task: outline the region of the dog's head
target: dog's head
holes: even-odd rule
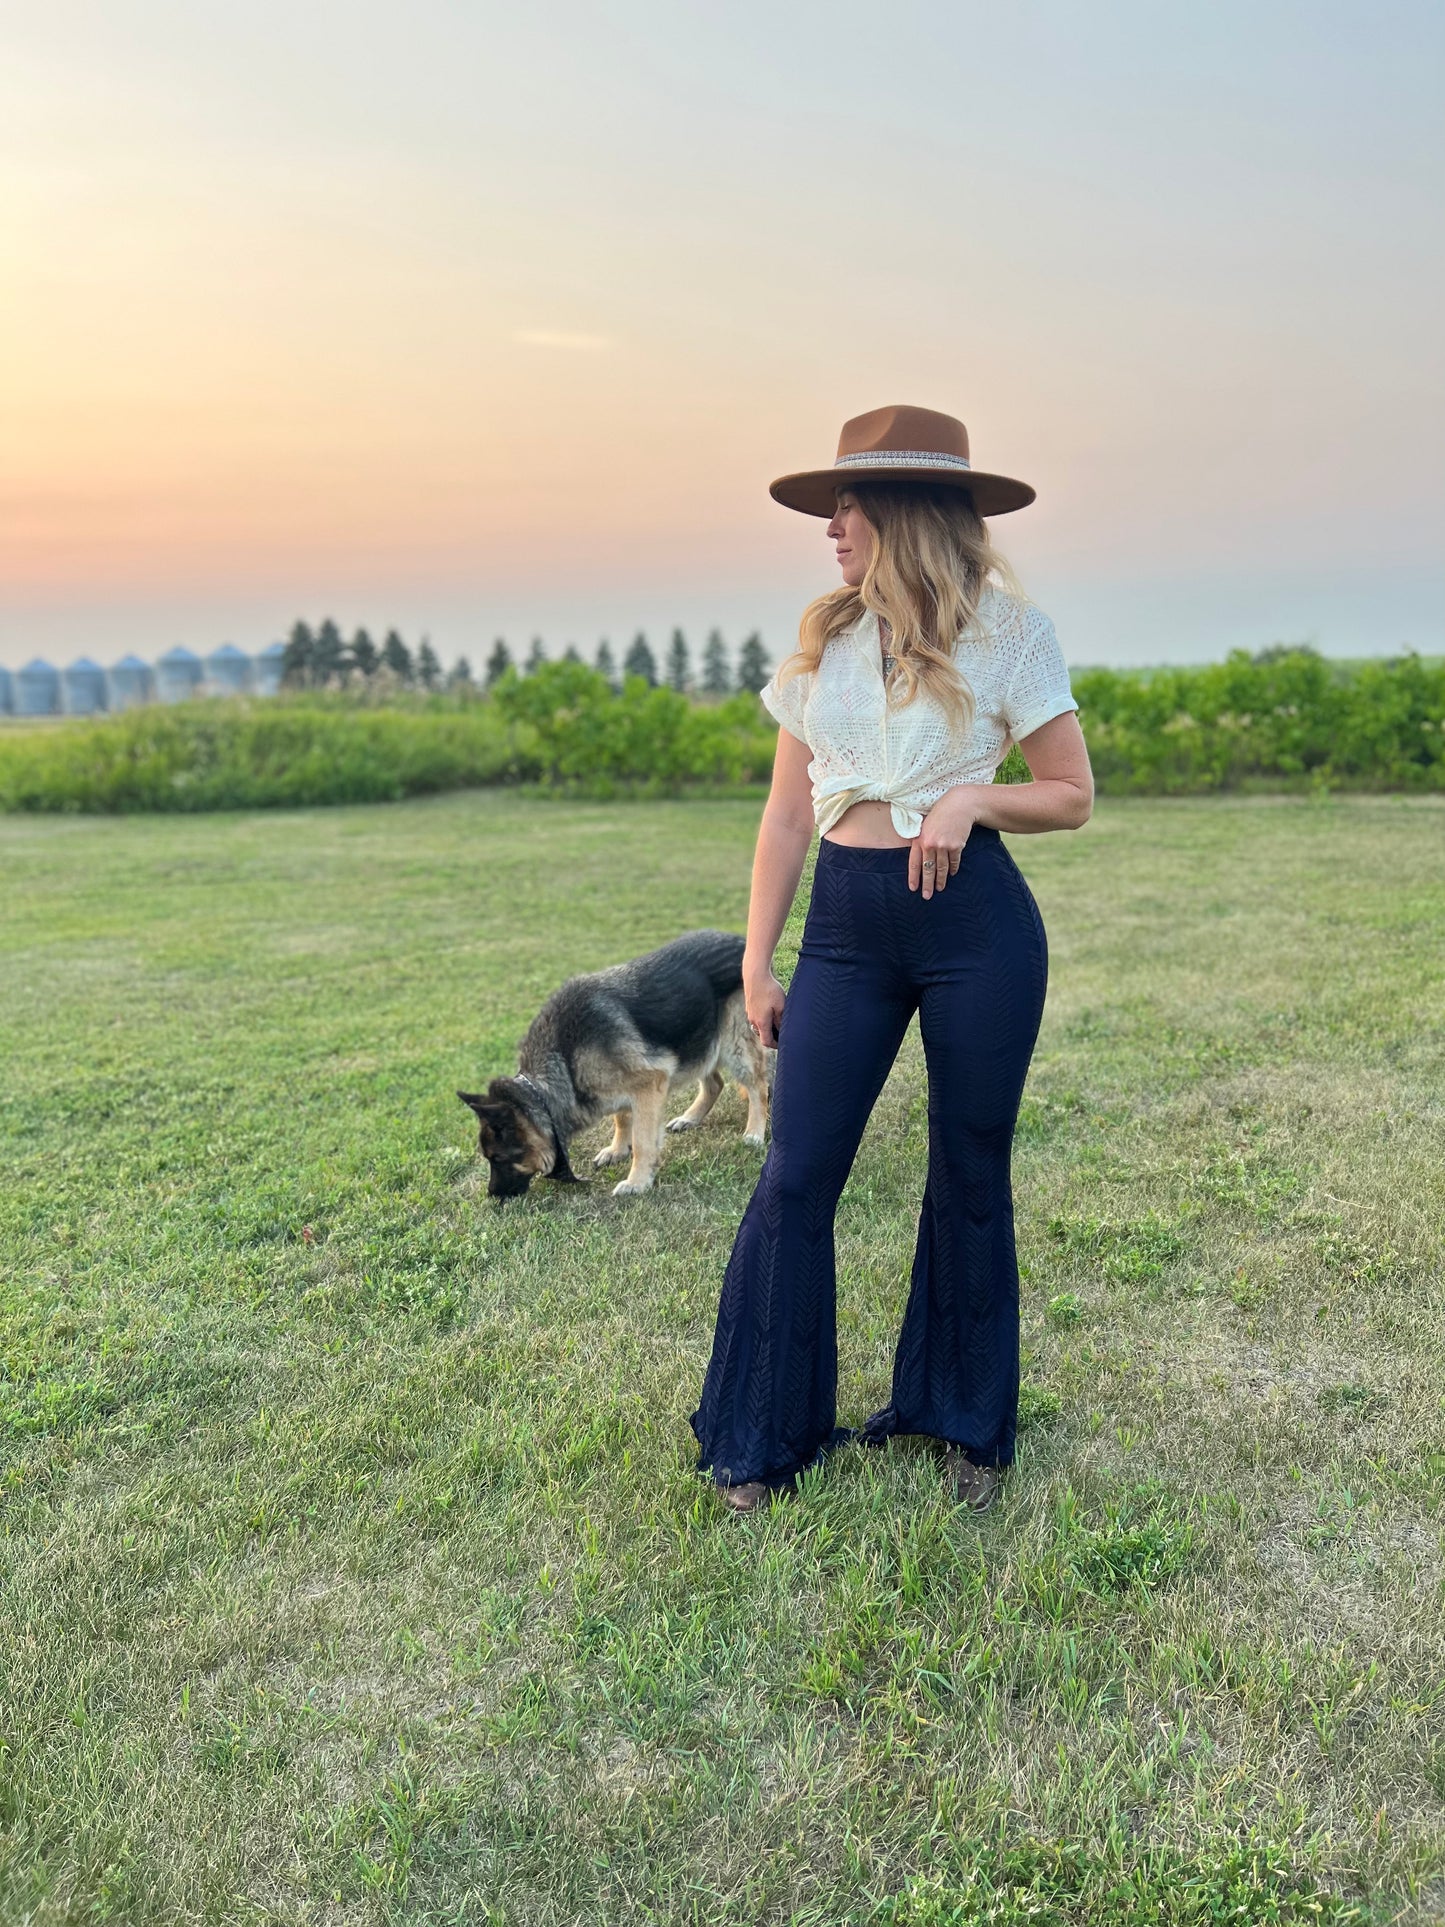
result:
[[[458,1091],[458,1098],[474,1112],[479,1122],[479,1149],[489,1164],[488,1195],[501,1202],[525,1194],[534,1177],[545,1176],[563,1182],[578,1182],[567,1160],[565,1149],[545,1113],[535,1116],[514,1079],[500,1078],[492,1080],[485,1095]]]

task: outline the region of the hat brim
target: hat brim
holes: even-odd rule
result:
[[[1023,508],[1035,500],[1035,488],[1014,478],[983,472],[880,465],[876,468],[850,464],[847,468],[832,468],[786,475],[772,482],[768,493],[782,505],[808,515],[831,518],[836,511],[838,489],[868,481],[940,484],[964,490],[972,497],[975,512],[981,517],[995,516]]]

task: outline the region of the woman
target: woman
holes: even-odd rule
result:
[[[834,1212],[865,1125],[914,1012],[918,1011],[929,1076],[929,1162],[908,1302],[897,1349],[891,1401],[863,1427],[867,1443],[915,1432],[944,1440],[949,1479],[961,1504],[986,1508],[1014,1451],[1018,1393],[1018,1286],[1010,1178],[1011,1137],[1044,1003],[1048,948],[1036,902],[998,834],[1080,827],[1092,813],[1093,781],[1064,662],[1050,620],[1027,600],[980,519],[1028,505],[1029,485],[971,468],[964,424],[929,410],[896,406],[845,423],[834,468],[781,477],[770,491],[784,505],[827,520],[844,584],[807,608],[797,651],[761,694],[780,726],[771,790],[757,841],[744,962],[747,1017],[766,1046],[777,1045],[772,1144],[727,1265],[711,1359],[693,1427],[723,1500],[736,1511],[751,1511],[847,1434],[836,1427]],[[802,947],[786,1000],[772,965],[816,823],[821,836]],[[1019,743],[1034,780],[1028,785],[992,784],[1011,742]]]

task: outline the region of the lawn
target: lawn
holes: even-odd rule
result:
[[[708,1353],[723,1261],[758,1167],[731,1090],[704,1131],[674,1142],[649,1200],[544,1186],[500,1215],[486,1202],[471,1120],[452,1093],[507,1067],[534,1009],[564,973],[628,956],[692,925],[742,925],[758,801],[569,806],[512,790],[312,813],[0,821],[3,1070],[0,1092],[0,1638],[0,1917],[7,1922],[766,1922],[924,1925],[1445,1919],[1445,1191],[1445,798],[1354,797],[1105,801],[1082,833],[1010,840],[1049,927],[1052,982],[1014,1156],[1026,1360],[1021,1450],[1002,1505],[980,1520],[951,1510],[929,1449],[841,1450],[795,1503],[744,1520],[722,1515],[696,1472],[688,1421]],[[912,1033],[873,1119],[839,1216],[841,1415],[857,1420],[884,1400],[921,1186],[926,1125],[921,1055]]]

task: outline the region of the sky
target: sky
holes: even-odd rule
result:
[[[831,463],[844,418],[892,402],[918,403],[964,419],[976,464],[1031,481],[1037,502],[989,525],[1076,664],[1219,660],[1228,649],[1301,639],[1333,655],[1445,649],[1445,11],[1433,0],[1216,0],[1216,4],[828,0],[614,0],[614,4],[292,0],[0,0],[0,663],[268,644],[300,617],[428,637],[443,659],[483,660],[494,637],[564,646],[759,629],[774,660],[790,650],[802,605],[837,579],[823,525],[771,502],[774,475]]]

